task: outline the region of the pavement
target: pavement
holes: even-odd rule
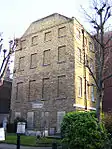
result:
[[[17,149],[17,146],[12,144],[8,144],[0,143],[0,149]],[[52,149],[52,147],[33,147],[25,146],[21,146],[20,149]]]

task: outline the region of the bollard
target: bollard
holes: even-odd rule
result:
[[[17,149],[20,149],[20,134],[17,134]]]
[[[57,144],[58,143],[54,142],[52,144],[52,149],[57,149]]]

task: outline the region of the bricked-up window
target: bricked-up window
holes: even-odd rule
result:
[[[66,36],[66,27],[65,26],[58,29],[58,37],[62,37]]]
[[[81,33],[79,29],[76,29],[76,36],[79,40],[81,37]]]
[[[21,40],[21,47],[22,49],[26,48],[26,40]]]
[[[17,90],[16,94],[17,92],[16,96],[16,100],[17,100],[19,101],[23,99],[23,82],[19,82],[18,84],[17,82]]]
[[[36,98],[36,81],[34,80],[30,80],[29,83],[29,100],[35,100]]]
[[[45,33],[44,41],[50,41],[52,39],[52,35],[51,31]]]
[[[43,100],[47,100],[50,99],[50,85],[49,78],[43,78],[42,83],[42,98]]]
[[[93,59],[90,58],[90,68],[93,73],[94,73],[94,64]]]
[[[58,47],[58,62],[65,62],[66,60],[66,46],[65,45],[63,46]]]
[[[38,42],[38,36],[33,36],[32,39],[32,45],[36,45]]]
[[[37,66],[37,53],[33,53],[35,54],[31,54],[31,57],[30,68],[36,68]]]
[[[81,49],[79,47],[77,50],[78,61],[81,63]]]
[[[81,97],[82,97],[82,78],[80,77],[78,77],[78,96]]]
[[[65,95],[66,91],[65,87],[66,85],[66,76],[64,75],[60,76],[58,76],[58,84],[57,93],[57,97],[66,97],[66,93]]]
[[[46,50],[43,52],[43,65],[49,65],[50,63],[50,49]]]
[[[24,61],[25,57],[20,57],[19,60],[19,71],[23,71],[24,69]]]

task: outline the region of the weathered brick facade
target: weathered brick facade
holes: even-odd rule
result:
[[[11,106],[12,112],[12,119],[14,119],[16,115],[20,115],[25,118],[28,122],[28,126],[30,129],[35,127],[39,130],[43,126],[47,128],[54,128],[59,132],[59,125],[63,115],[67,112],[75,110],[73,106],[76,100],[75,90],[76,92],[75,79],[75,48],[74,27],[76,20],[63,16],[59,14],[54,14],[52,15],[34,22],[30,26],[18,42],[17,50],[15,54],[14,77],[13,81]]]

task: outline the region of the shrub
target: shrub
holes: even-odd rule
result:
[[[95,112],[71,112],[67,114],[66,114],[61,125],[61,131],[63,139],[63,143],[67,145],[69,149],[75,149],[73,148],[80,149],[104,149],[104,148],[108,143],[108,135],[104,126],[102,123],[98,123],[97,120],[97,118],[95,116]]]

